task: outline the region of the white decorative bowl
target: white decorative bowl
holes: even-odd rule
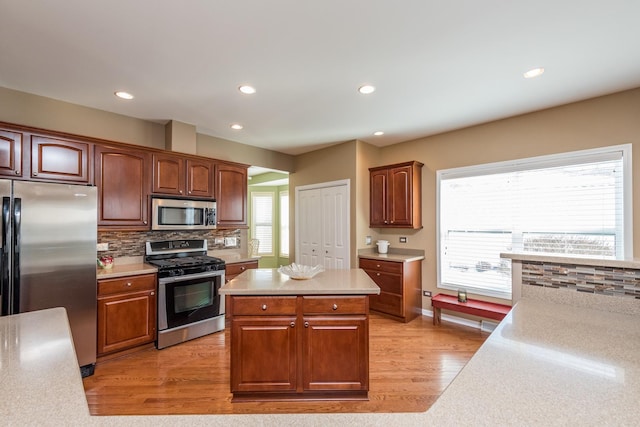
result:
[[[282,266],[278,268],[278,272],[287,275],[292,279],[300,280],[309,279],[313,277],[320,272],[324,271],[324,267],[321,265],[316,265],[315,267],[293,263],[287,266]]]

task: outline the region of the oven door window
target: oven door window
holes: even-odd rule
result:
[[[184,207],[176,207],[158,206],[158,224],[166,226],[179,226],[204,225],[205,210],[204,208]]]
[[[188,280],[165,284],[166,290],[166,300],[167,324],[169,329],[207,319],[220,315],[220,295],[218,291],[221,285],[221,276],[214,276],[206,278]]]

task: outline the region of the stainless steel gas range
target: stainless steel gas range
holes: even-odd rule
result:
[[[225,262],[219,258],[207,256],[207,241],[200,239],[192,240],[174,240],[147,242],[145,262],[158,268],[158,327],[157,348],[160,349],[222,330],[225,326],[225,300],[218,291],[225,281]]]

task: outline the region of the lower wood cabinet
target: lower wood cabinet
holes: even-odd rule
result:
[[[232,263],[226,263],[225,268],[225,283],[227,283],[234,278],[240,274],[248,269],[258,269],[258,260],[250,260],[252,261],[247,261]],[[225,306],[227,307],[225,315],[226,322],[232,318],[232,314],[228,308],[230,304],[230,296],[226,294],[225,299]]]
[[[287,399],[351,399],[366,398],[369,386],[368,321],[368,296],[324,296],[307,295],[303,296],[231,296],[231,308],[233,316],[231,331],[231,389],[235,400]]]
[[[360,258],[359,265],[373,280],[380,288],[380,294],[370,296],[370,309],[402,322],[409,322],[421,314],[421,261],[402,262],[398,261],[387,261],[374,259]]]
[[[156,287],[157,279],[155,274],[141,275],[110,279],[98,280],[98,334],[97,355],[102,356],[153,342],[156,338],[156,313],[157,309],[156,294]]]

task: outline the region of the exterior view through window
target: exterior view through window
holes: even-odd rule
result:
[[[500,253],[507,252],[563,255],[568,256],[620,259],[631,256],[631,238],[624,235],[631,227],[625,225],[632,217],[624,211],[630,208],[630,194],[631,156],[631,145],[625,145],[522,160],[438,171],[438,287],[455,290],[463,287],[472,293],[511,299],[511,260],[500,258]]]

